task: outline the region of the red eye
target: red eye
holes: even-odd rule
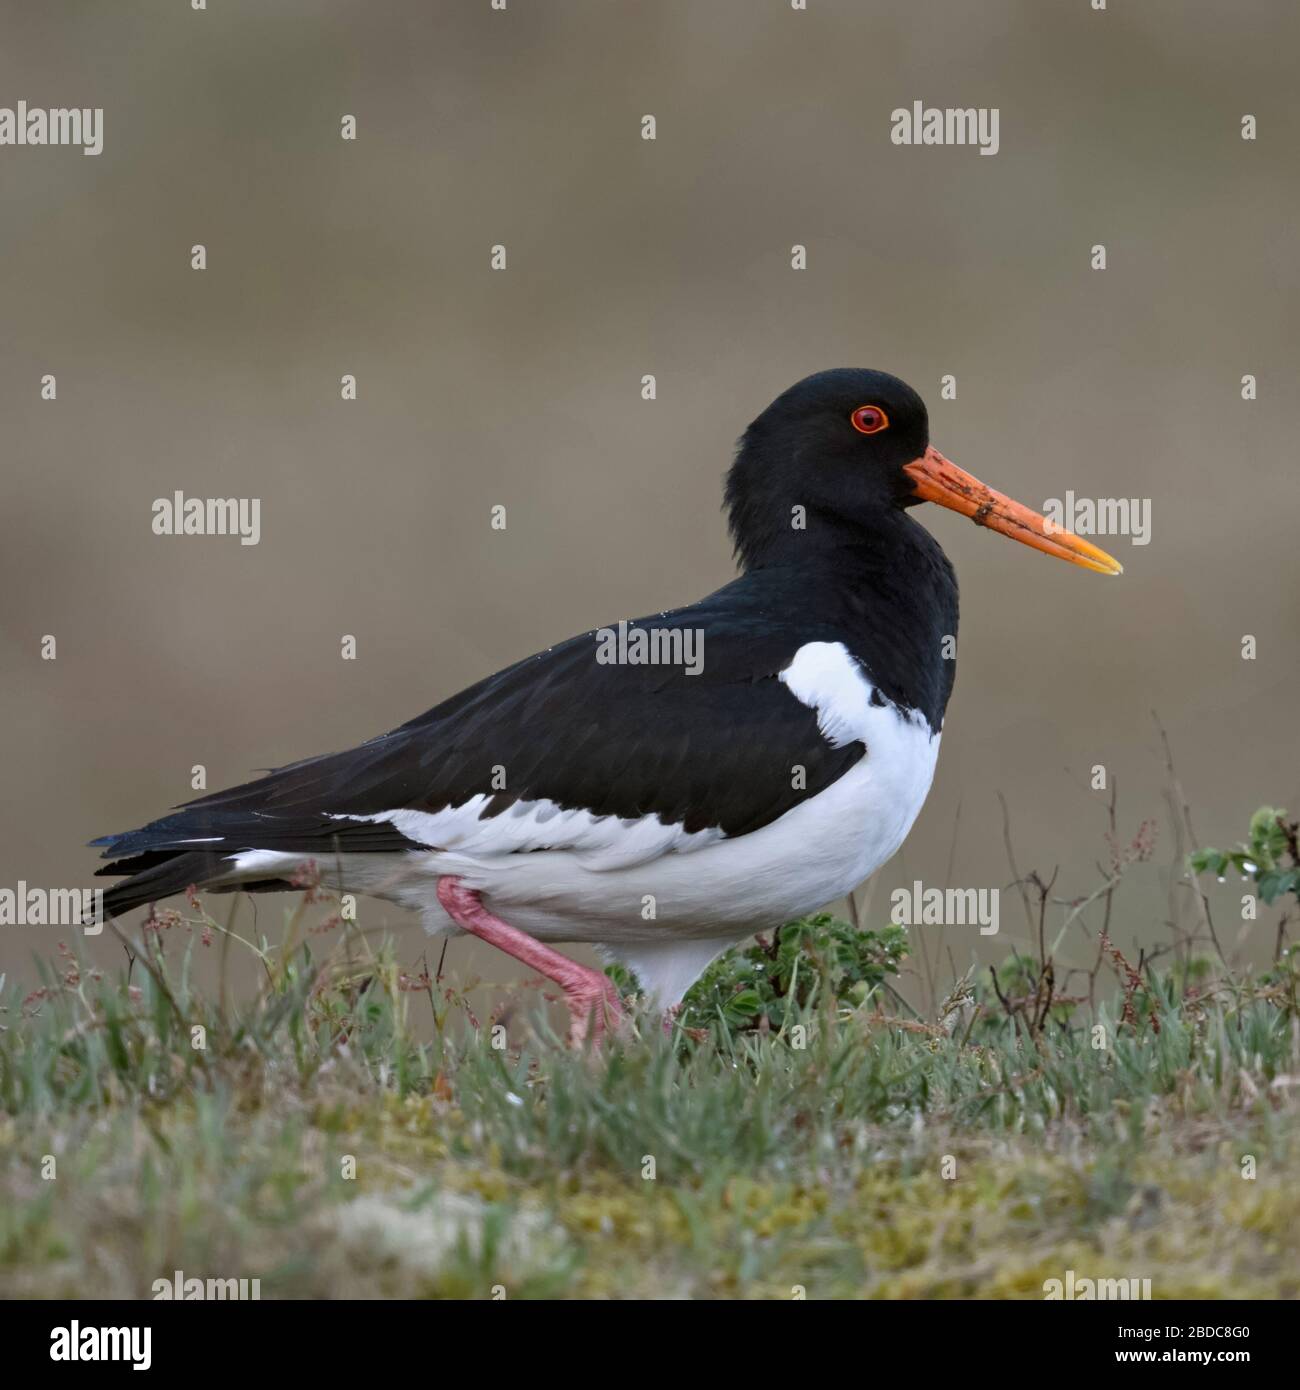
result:
[[[889,424],[888,416],[880,407],[867,405],[856,409],[851,416],[851,423],[856,430],[864,434],[875,434],[887,428]]]

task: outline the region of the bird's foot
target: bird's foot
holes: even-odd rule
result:
[[[599,971],[586,969],[573,963],[574,971],[583,970],[587,978],[564,986],[565,1002],[570,1014],[569,1042],[572,1046],[581,1047],[590,1039],[593,1044],[600,1045],[607,1036],[617,1031],[623,1021],[624,1015],[617,989],[609,978]]]

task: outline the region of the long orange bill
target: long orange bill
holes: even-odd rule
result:
[[[930,446],[923,456],[906,465],[904,470],[914,481],[916,495],[972,518],[974,522],[1049,554],[1103,574],[1114,575],[1122,573],[1122,565],[1101,549],[1049,521],[1039,513],[990,488]]]

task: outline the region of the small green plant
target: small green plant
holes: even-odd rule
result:
[[[1247,840],[1229,851],[1207,848],[1196,851],[1189,858],[1190,867],[1196,873],[1213,872],[1222,883],[1230,869],[1254,882],[1262,902],[1270,905],[1288,892],[1300,896],[1300,848],[1297,840],[1300,822],[1288,820],[1286,810],[1262,806],[1251,818]]]
[[[879,931],[863,931],[826,913],[787,923],[769,936],[760,935],[751,944],[728,951],[715,961],[687,994],[681,1012],[682,1026],[704,1030],[712,1036],[756,1030],[780,1031],[795,1013],[804,1013],[817,1003],[852,1009],[859,1007],[892,975],[896,975],[909,949],[905,929],[891,925]]]

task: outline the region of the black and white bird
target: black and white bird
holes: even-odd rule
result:
[[[1121,572],[1111,556],[965,474],[930,445],[926,405],[906,383],[879,371],[838,368],[805,378],[778,397],[745,431],[726,482],[726,505],[741,576],[692,606],[576,637],[502,670],[392,731],[351,749],[290,764],[248,784],[205,796],[140,829],[95,840],[112,862],[99,873],[128,876],[104,895],[110,916],[196,886],[216,891],[287,890],[313,868],[327,884],[416,908],[430,934],[473,933],[562,987],[576,1036],[601,1035],[619,1013],[609,979],[557,952],[550,943],[590,943],[632,968],[646,993],[668,1009],[724,948],[846,895],[898,851],[920,810],[932,780],[954,672],[959,599],[953,569],[936,540],[909,514],[920,501],[936,501],[995,531],[1103,574]]]

